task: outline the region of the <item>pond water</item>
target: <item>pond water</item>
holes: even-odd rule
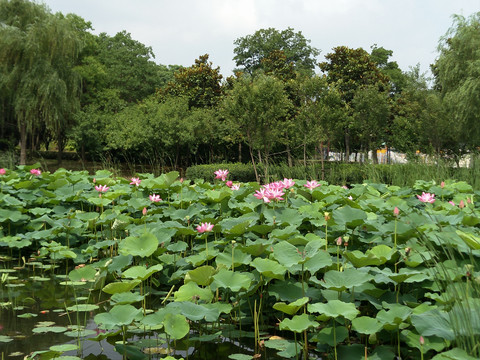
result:
[[[92,291],[86,286],[71,286],[65,283],[66,275],[58,275],[59,268],[53,272],[49,265],[32,262],[18,268],[9,261],[0,261],[1,288],[0,293],[0,359],[23,359],[28,355],[41,351],[45,351],[54,346],[61,346],[65,344],[77,345],[78,349],[62,352],[62,356],[76,356],[83,359],[124,359],[116,347],[123,343],[121,334],[98,341],[88,340],[106,333],[92,320],[96,313],[104,311],[109,307],[108,298],[99,291]],[[250,355],[254,353],[253,335],[245,331],[240,338],[235,338],[227,335],[233,335],[226,326],[222,335],[210,341],[199,341],[183,340],[175,342],[175,349],[170,352],[173,357],[195,360],[218,359],[228,359],[231,354],[245,353]],[[143,356],[149,359],[158,359],[164,357],[168,351],[162,334],[134,329],[127,332],[127,342],[142,347],[147,353],[149,349],[151,354]],[[98,309],[90,311],[66,311],[77,302],[100,305]],[[264,348],[261,352],[261,359],[281,359],[273,350]],[[192,331],[189,338],[198,338],[199,334]],[[127,358],[140,359],[138,354]]]

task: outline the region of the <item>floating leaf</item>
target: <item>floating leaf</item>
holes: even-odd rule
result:
[[[116,282],[108,284],[101,290],[105,292],[112,295],[118,293],[127,292],[131,290],[141,283],[141,281],[139,280],[132,280],[130,281]]]

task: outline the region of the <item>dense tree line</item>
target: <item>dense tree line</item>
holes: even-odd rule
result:
[[[235,76],[225,78],[204,53],[189,67],[155,64],[152,49],[135,40],[125,30],[112,37],[104,33],[94,36],[90,23],[75,15],[52,14],[47,7],[27,0],[0,0],[0,132],[2,149],[20,148],[20,162],[25,163],[28,150],[48,149],[53,142],[61,153],[67,146],[76,150],[82,158],[100,159],[109,156],[121,161],[154,162],[164,166],[183,167],[193,164],[228,161],[262,163],[265,170],[272,161],[302,161],[305,165],[309,159],[325,159],[329,151],[342,152],[347,162],[351,154],[373,152],[375,161],[376,150],[386,146],[411,155],[418,151],[457,160],[464,154],[476,150],[480,142],[479,118],[480,110],[480,12],[468,18],[456,16],[454,24],[439,44],[439,56],[432,68],[434,74],[433,87],[417,67],[403,72],[391,58],[393,52],[375,44],[368,50],[337,46],[319,60],[319,53],[301,33],[289,28],[285,30],[263,29],[234,41]]]

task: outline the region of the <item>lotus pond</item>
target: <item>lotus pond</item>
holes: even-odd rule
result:
[[[180,180],[176,171],[161,175],[141,174],[132,179],[117,178],[104,169],[92,175],[60,169],[54,173],[42,173],[33,167],[22,166],[0,173],[0,352],[3,359],[80,359],[258,359],[476,359],[480,357],[480,303],[479,288],[480,226],[478,194],[465,182],[446,181],[440,184],[420,180],[411,188],[366,183],[343,186],[287,179],[265,188],[256,183],[231,184],[224,177],[212,182]]]

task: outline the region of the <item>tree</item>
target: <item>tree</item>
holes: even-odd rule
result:
[[[480,11],[468,18],[458,15],[453,16],[454,23],[440,42],[438,47],[439,56],[434,66],[436,88],[439,89],[449,115],[451,126],[460,128],[462,142],[471,150],[475,149],[480,142],[480,129],[479,125],[480,115]]]
[[[286,66],[291,63],[297,72],[306,74],[311,76],[315,67],[316,61],[315,57],[319,55],[319,50],[309,45],[310,41],[305,38],[301,32],[294,32],[294,29],[290,28],[280,31],[273,28],[263,29],[258,30],[254,34],[239,38],[234,41],[235,48],[233,49],[235,54],[234,59],[239,70],[252,74],[257,70],[263,67],[262,60],[272,56],[271,53],[277,51],[283,52]]]
[[[212,62],[208,61],[209,55],[205,54],[195,60],[195,64],[190,67],[180,69],[174,73],[174,80],[168,83],[166,87],[159,92],[160,97],[171,96],[184,96],[188,98],[190,108],[208,108],[215,107],[220,100],[223,93],[222,82],[221,84],[222,77],[219,67],[213,68]]]
[[[152,49],[137,41],[131,38],[131,35],[124,30],[111,37],[105,33],[101,33],[97,38],[97,47],[95,56],[104,67],[106,72],[105,82],[104,87],[113,89],[114,88],[119,89],[121,98],[127,102],[131,103],[141,100],[154,93],[160,87],[164,85],[159,67],[153,60],[154,56]]]
[[[376,87],[379,92],[388,91],[388,86],[389,78],[384,74],[380,70],[367,52],[363,48],[353,49],[343,46],[333,48],[333,52],[326,55],[326,61],[319,64],[321,70],[326,74],[328,83],[334,85],[339,91],[349,114],[341,125],[344,131],[344,142],[347,162],[349,158],[351,147],[351,141],[356,126],[352,102],[358,89],[363,87],[372,86]]]
[[[254,152],[257,151],[260,155],[259,160],[263,162],[265,166],[265,177],[268,178],[268,167],[271,150],[275,144],[279,142],[284,132],[284,123],[291,103],[285,93],[282,82],[274,77],[262,75],[252,78],[245,76],[236,81],[232,89],[228,93],[222,104],[222,114],[226,118],[233,133],[238,133],[237,138],[241,138],[247,143],[258,182],[259,181]]]
[[[44,128],[55,134],[60,151],[64,142],[65,129],[68,127],[71,115],[79,105],[80,78],[74,70],[74,66],[82,46],[82,42],[72,21],[60,14],[52,15],[45,6],[23,0],[0,0],[0,49],[0,94],[5,97],[3,103],[11,109],[9,113],[16,118],[20,137],[20,164],[26,164],[27,135],[33,140],[40,130]]]

